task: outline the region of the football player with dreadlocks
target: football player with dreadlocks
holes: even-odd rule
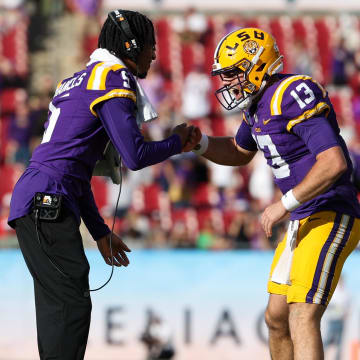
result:
[[[345,260],[354,249],[360,237],[360,209],[355,189],[350,180],[352,166],[346,144],[340,135],[335,112],[325,89],[309,75],[282,74],[283,59],[273,37],[262,29],[244,28],[229,33],[219,43],[215,51],[212,75],[221,77],[222,85],[215,94],[223,107],[228,110],[239,108],[243,114],[243,120],[235,137],[209,137],[202,135],[201,141],[193,151],[218,164],[236,166],[249,164],[258,150],[262,152],[273,172],[274,180],[283,193],[282,198],[265,209],[261,217],[261,224],[267,236],[271,236],[273,225],[290,215],[290,222],[286,236],[276,249],[268,283],[269,300],[266,312],[266,320],[269,330],[269,344],[272,360],[306,359],[319,360],[324,358],[320,327],[320,321],[335,289]]]
[[[145,78],[151,63],[155,58],[155,41],[154,28],[150,19],[140,13],[126,10],[117,10],[109,13],[100,33],[98,45],[85,69],[60,82],[49,107],[49,116],[42,142],[33,153],[29,166],[16,184],[12,197],[9,224],[15,228],[21,250],[34,281],[38,342],[40,359],[79,360],[84,358],[90,323],[91,304],[88,279],[89,265],[85,255],[79,230],[80,218],[84,221],[106,263],[113,266],[127,266],[129,262],[126,253],[129,249],[121,239],[111,231],[99,214],[91,189],[90,182],[96,164],[105,164],[102,172],[109,174],[120,184],[120,173],[115,171],[119,154],[128,168],[136,170],[158,163],[178,153],[191,150],[198,142],[201,135],[195,128],[182,124],[174,128],[171,136],[162,141],[145,141],[139,129],[141,122],[153,119],[157,116],[136,78]]]

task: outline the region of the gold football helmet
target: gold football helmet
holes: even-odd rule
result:
[[[249,108],[253,100],[265,86],[267,81],[271,75],[281,72],[283,68],[283,56],[280,54],[274,38],[268,33],[260,29],[254,28],[243,28],[232,32],[222,38],[217,47],[214,54],[214,62],[212,72],[213,77],[219,75],[226,84],[215,92],[215,94],[221,105],[228,110],[238,107],[243,110]],[[237,77],[238,82],[234,82]]]

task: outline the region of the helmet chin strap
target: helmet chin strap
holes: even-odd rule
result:
[[[254,100],[260,96],[267,83],[267,80],[264,79],[261,84],[260,88],[259,89],[255,94],[247,96],[244,100],[239,102],[238,107],[239,108],[242,110],[247,110],[252,104]],[[247,94],[244,90],[243,93],[244,95]]]

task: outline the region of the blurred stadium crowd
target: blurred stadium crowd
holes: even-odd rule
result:
[[[157,36],[157,59],[148,76],[142,83],[150,99],[159,112],[159,119],[144,127],[144,134],[148,139],[161,140],[175,124],[186,121],[196,124],[207,134],[219,136],[235,134],[242,118],[239,112],[224,113],[213,94],[219,84],[210,75],[214,49],[220,38],[233,29],[240,27],[260,27],[274,35],[285,58],[285,72],[312,75],[328,88],[343,134],[352,152],[355,166],[360,153],[360,16],[345,14],[298,14],[274,16],[269,15],[217,14],[201,13],[199,9],[190,8],[181,13],[148,13],[155,23]],[[278,225],[271,239],[265,237],[259,223],[259,216],[264,207],[280,196],[273,184],[272,175],[261,156],[257,156],[250,166],[242,168],[218,166],[190,153],[178,155],[161,164],[136,172],[123,168],[123,186],[116,218],[115,231],[134,240],[139,247],[160,248],[232,249],[237,248],[272,249],[284,234],[285,224]],[[97,45],[97,35],[108,10],[106,1],[86,0],[44,1],[2,0],[0,6],[0,242],[13,232],[6,224],[12,188],[28,162],[35,146],[40,143],[49,102],[57,82],[84,67],[91,52]],[[92,182],[95,198],[102,215],[111,226],[119,188],[105,178],[94,177]]]

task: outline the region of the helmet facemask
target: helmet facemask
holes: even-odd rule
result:
[[[247,109],[251,104],[253,97],[257,93],[256,86],[249,81],[247,74],[251,69],[251,65],[250,61],[244,59],[230,68],[212,72],[213,76],[219,75],[222,81],[230,84],[226,84],[215,92],[216,97],[222,106],[227,110],[231,110],[238,106],[242,110]],[[237,82],[234,82],[236,77]]]
[[[231,110],[238,106],[241,109],[246,109],[251,105],[251,101],[253,96],[256,92],[256,87],[252,84],[246,79],[246,74],[239,69],[235,69],[219,74],[222,81],[226,83],[227,82],[229,83],[218,89],[215,93],[216,96],[221,105],[227,110]],[[237,82],[234,82],[235,78],[237,79]]]

